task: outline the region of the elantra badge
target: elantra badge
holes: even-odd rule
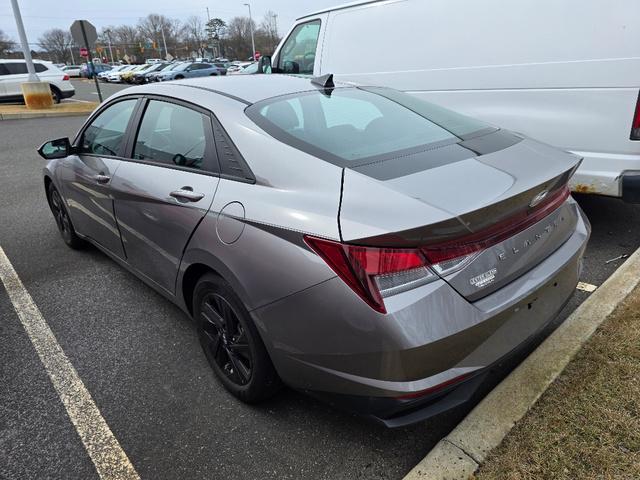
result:
[[[534,207],[544,200],[548,194],[550,192],[547,190],[543,190],[534,197],[529,204],[529,207]]]

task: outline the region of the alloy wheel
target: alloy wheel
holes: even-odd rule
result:
[[[65,207],[57,190],[53,189],[51,193],[51,209],[56,222],[59,229],[63,237],[63,238],[67,239],[71,237],[71,225],[69,217]]]
[[[223,297],[216,293],[210,293],[203,298],[200,313],[200,319],[202,331],[201,342],[210,362],[215,363],[222,373],[234,383],[240,385],[246,385],[252,377],[253,360],[246,333],[237,313],[229,302]]]

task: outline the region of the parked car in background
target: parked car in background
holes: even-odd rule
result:
[[[132,83],[141,84],[148,83],[150,75],[154,73],[158,72],[170,64],[165,62],[166,63],[155,63],[151,65],[148,69],[142,71],[138,71],[133,74]]]
[[[121,78],[123,74],[132,70],[139,65],[125,65],[124,67],[116,71],[112,71],[108,72],[105,78],[107,82],[114,83],[123,83]]]
[[[138,65],[131,69],[122,73],[120,77],[121,81],[125,83],[129,83],[129,84],[134,82],[134,75],[138,73],[143,73],[151,68],[155,64],[144,64],[142,65]]]
[[[185,62],[178,61],[171,63],[155,72],[151,72],[147,77],[147,83],[159,81],[159,76],[164,73],[166,73],[175,69]]]
[[[235,61],[230,63],[230,64],[227,68],[227,73],[232,74],[230,73],[235,73],[241,70],[245,67],[249,65],[254,62],[247,62]]]
[[[251,62],[243,67],[238,71],[234,72],[234,74],[239,75],[250,75],[258,73],[259,66],[258,62]]]
[[[116,65],[107,70],[106,70],[97,74],[98,79],[102,81],[108,81],[107,78],[108,75],[120,71],[129,65]]]
[[[0,101],[5,101],[18,102],[23,101],[23,97],[21,84],[28,81],[28,73],[26,64],[24,60],[14,59],[0,59]],[[75,90],[70,81],[70,76],[61,70],[52,63],[38,60],[33,60],[36,73],[41,81],[49,83],[53,99],[55,103],[59,103],[62,99],[71,97],[75,94]]]
[[[165,81],[206,76],[216,76],[223,75],[222,69],[212,64],[196,62],[188,62],[180,65],[174,69],[166,72],[161,72],[157,77],[159,81]]]
[[[79,65],[69,65],[61,68],[62,71],[71,77],[80,77],[81,73],[81,66]]]
[[[389,2],[367,0],[327,9],[299,18],[278,46],[271,62],[274,72],[321,75],[332,73],[339,80],[387,86],[407,91],[421,98],[511,129],[573,152],[585,158],[570,183],[574,191],[620,197],[629,201],[640,202],[640,24],[640,2],[633,0],[611,2],[604,11],[601,3],[578,0],[520,0],[515,8],[505,8],[503,0],[468,1],[464,0],[409,0]],[[390,38],[380,34],[395,24],[403,26]],[[451,32],[464,32],[464,36],[453,40]],[[380,61],[372,62],[371,51]]]
[[[230,64],[229,62],[214,62],[213,65],[214,65],[220,69],[221,75],[226,75],[227,73],[227,69]]]
[[[109,71],[113,68],[110,65],[102,63],[97,64],[93,63],[86,64],[86,63],[81,66],[81,76],[87,78],[92,79],[94,75],[97,75],[99,79],[101,74]]]
[[[150,64],[154,64],[163,63],[164,61],[164,60],[156,58],[150,58],[152,59],[147,59],[145,63]]]
[[[528,349],[574,294],[590,230],[586,216],[569,194],[568,181],[580,162],[580,157],[451,111],[390,88],[357,86],[295,76],[251,76],[132,87],[116,93],[87,120],[73,141],[63,138],[45,143],[38,151],[46,160],[43,185],[63,242],[75,249],[88,240],[175,303],[194,320],[206,359],[224,387],[242,401],[256,403],[274,394],[281,382],[396,427],[414,423],[464,403],[485,387],[490,373]]]

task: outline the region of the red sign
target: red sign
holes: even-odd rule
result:
[[[80,48],[80,56],[84,57],[88,57],[88,52],[86,48]]]

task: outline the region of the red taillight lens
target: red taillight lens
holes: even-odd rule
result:
[[[568,197],[570,193],[566,185],[551,194],[533,208],[493,225],[489,228],[460,238],[412,249],[385,248],[351,245],[325,239],[305,235],[305,241],[349,287],[377,312],[386,313],[384,298],[425,284],[439,278],[437,274],[444,276],[460,269],[473,259],[477,253],[501,242],[524,230],[556,210]]]
[[[63,80],[63,81],[67,81],[70,80],[70,79],[69,75],[64,75]]]
[[[636,104],[632,125],[630,137],[631,140],[640,140],[640,93],[639,95]]]
[[[398,249],[367,247],[344,244],[335,241],[308,236],[304,236],[305,241],[352,290],[356,293],[368,304],[378,312],[386,313],[383,297],[403,291],[409,288],[414,288],[438,277],[426,267],[426,261],[418,249]]]

